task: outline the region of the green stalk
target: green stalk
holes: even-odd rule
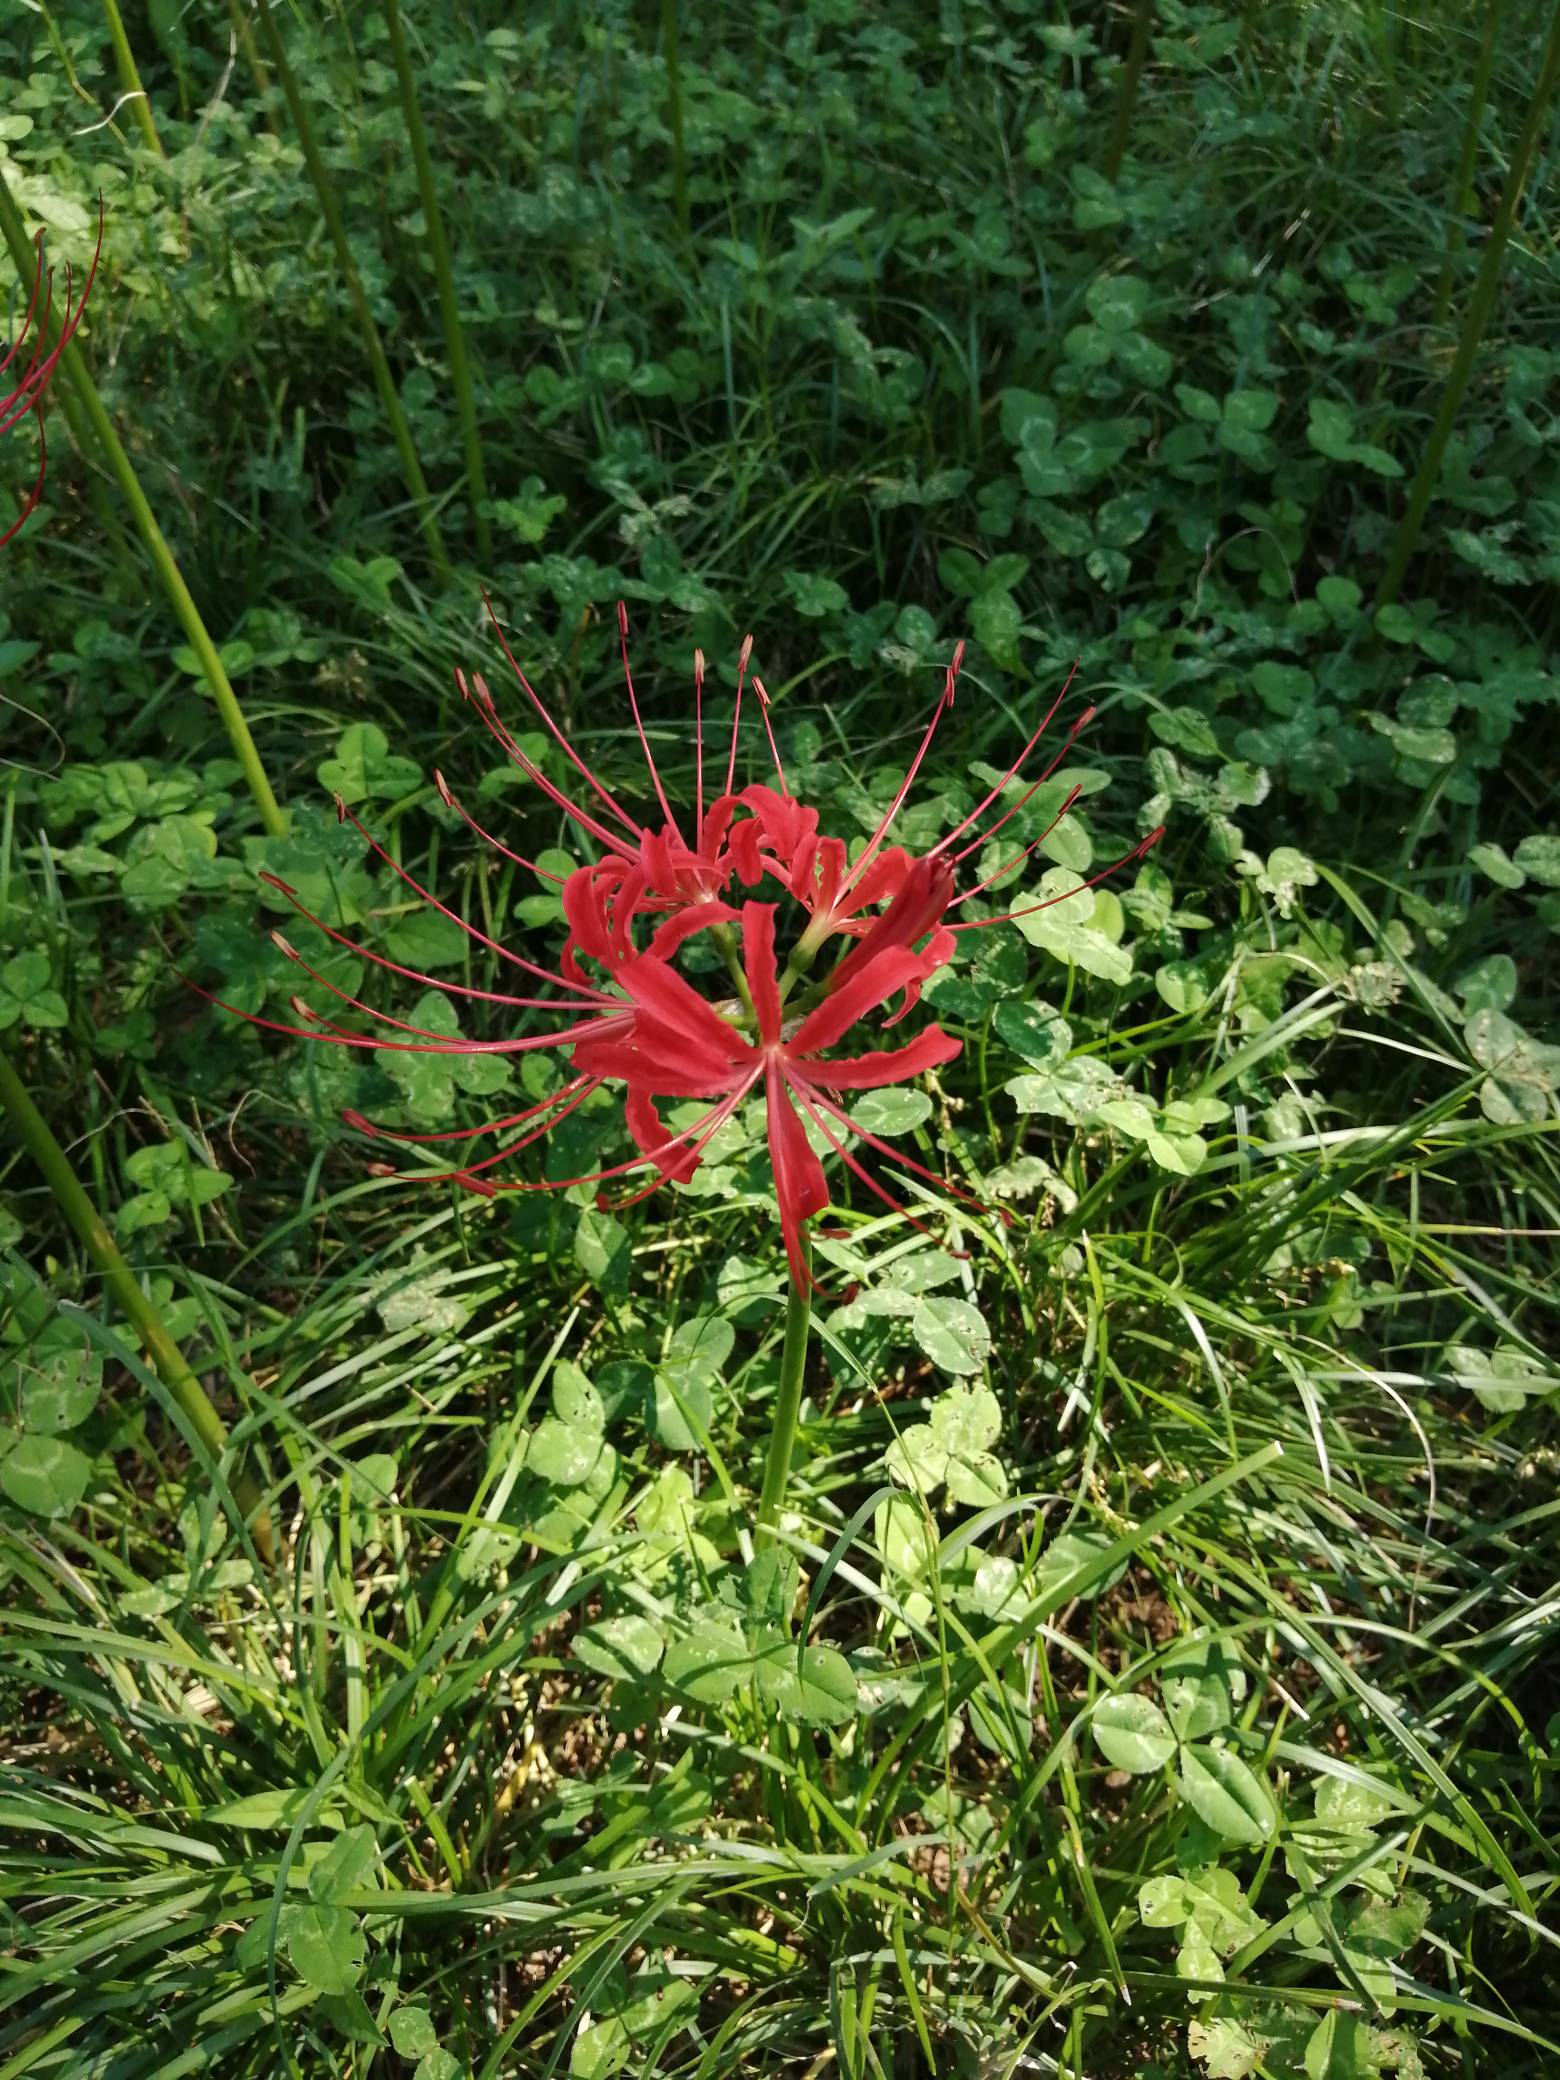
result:
[[[1137,0],[1128,53],[1118,87],[1114,117],[1103,168],[1105,177],[1113,182],[1117,179],[1124,156],[1137,96],[1153,13],[1153,0]]]
[[[205,1450],[219,1461],[228,1447],[226,1428],[74,1172],[65,1153],[8,1058],[0,1052],[0,1103],[102,1279],[106,1288],[140,1338],[158,1374]],[[234,1494],[250,1525],[256,1548],[268,1562],[274,1557],[270,1524],[253,1477],[241,1473],[234,1483]]]
[[[238,700],[216,646],[207,629],[75,342],[66,345],[59,359],[103,456],[118,482],[154,566],[200,665],[268,834],[283,835],[288,827],[273,793]],[[23,221],[4,176],[0,172],[0,228],[24,283],[32,281],[33,256]]]
[[[805,1282],[793,1283],[788,1300],[778,1393],[769,1448],[766,1459],[755,1528],[755,1547],[761,1550],[773,1543],[788,1479],[797,1433],[808,1351],[811,1314],[811,1286]],[[812,1255],[804,1238],[802,1246],[804,1268],[810,1275]]]
[[[233,31],[248,66],[261,101],[266,124],[274,135],[281,135],[270,107],[271,78],[257,47],[246,13],[239,0],[226,0]]]
[[[682,236],[686,242],[691,230],[677,23],[677,0],[662,0],[662,25],[664,54],[667,76],[668,115],[673,141],[673,174],[675,209]]]
[[[404,481],[418,509],[418,522],[437,572],[447,578],[451,569],[431,507],[429,489],[376,324],[354,260],[341,210],[268,1],[256,0],[256,7],[276,75],[279,80],[360,331],[374,381],[400,460]]]
[[[1417,472],[1388,565],[1375,601],[1375,612],[1396,599],[1407,570],[1487,325],[1492,315],[1499,290],[1504,253],[1537,148],[1540,131],[1560,75],[1560,0],[1556,1],[1543,57],[1492,224],[1442,401]]]
[[[398,0],[382,0],[418,180],[429,247],[436,273],[443,326],[462,434],[477,549],[484,563],[492,562],[491,528],[483,509],[489,493],[469,365],[444,224]]]
[[[1483,113],[1488,99],[1500,10],[1500,0],[1486,0],[1485,22],[1457,171],[1449,203],[1450,218],[1446,241],[1446,256],[1439,276],[1433,311],[1433,322],[1438,326],[1444,323],[1449,310],[1456,256],[1464,243],[1464,224],[1474,211],[1474,179]]]
[[[166,157],[125,29],[117,0],[102,0],[123,92],[134,99],[135,114],[147,143],[157,157]]]

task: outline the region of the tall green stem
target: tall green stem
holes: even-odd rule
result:
[[[114,1300],[139,1337],[155,1369],[206,1451],[219,1461],[229,1444],[225,1426],[71,1167],[67,1157],[7,1056],[0,1052],[0,1103]],[[234,1494],[250,1523],[256,1547],[268,1562],[273,1556],[270,1526],[254,1478],[242,1473],[234,1483]]]
[[[208,631],[75,342],[65,345],[59,361],[106,462],[117,480],[153,564],[200,665],[267,832],[281,836],[288,827],[271,788],[239,702],[218,651]],[[0,228],[24,283],[33,278],[33,254],[22,218],[3,175],[0,171]]]
[[[135,116],[150,148],[159,159],[166,157],[125,29],[117,0],[102,0],[111,40],[113,44],[123,93],[133,99]]]
[[[811,1316],[811,1287],[805,1282],[793,1283],[788,1300],[777,1402],[765,1465],[755,1531],[755,1544],[760,1550],[773,1543],[783,1501],[796,1440],[808,1352]],[[804,1267],[810,1275],[812,1256],[804,1239],[802,1246]]]
[[[1139,87],[1153,12],[1153,0],[1137,0],[1128,53],[1118,87],[1115,111],[1103,169],[1107,179],[1114,182],[1118,175],[1124,156]]]
[[[1425,448],[1375,603],[1376,611],[1396,599],[1411,558],[1499,290],[1504,254],[1535,153],[1542,124],[1560,76],[1560,0],[1556,0],[1543,57],[1492,224],[1439,410]]]
[[[270,106],[271,79],[257,46],[246,14],[240,0],[227,0],[227,7],[233,32],[248,66],[261,101],[265,122],[274,135],[281,135]]]
[[[1484,30],[1474,77],[1457,172],[1450,199],[1445,258],[1438,281],[1433,314],[1434,324],[1444,324],[1450,305],[1456,257],[1464,242],[1464,223],[1472,214],[1474,203],[1474,180],[1482,122],[1492,73],[1501,0],[1486,0]]]
[[[419,186],[428,245],[435,267],[444,333],[462,434],[475,534],[479,554],[485,563],[492,561],[491,529],[484,510],[488,489],[471,377],[444,224],[398,0],[382,0]]]
[[[691,227],[677,23],[677,0],[662,0],[662,38],[667,77],[668,114],[673,143],[673,173],[675,210],[684,241],[689,237]]]
[[[256,0],[256,7],[276,75],[279,80],[359,328],[374,381],[399,456],[404,480],[418,509],[418,523],[439,574],[449,576],[450,566],[431,506],[429,490],[411,432],[349,242],[342,213],[268,0]]]

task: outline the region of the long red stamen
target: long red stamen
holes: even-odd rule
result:
[[[1054,906],[1098,885],[1108,879],[1123,867],[1144,858],[1165,834],[1165,826],[1161,825],[1131,851],[1075,888],[1063,892],[1042,902],[1026,906],[1022,909],[987,919],[969,920],[947,927],[955,933],[984,928],[1013,921]]]
[[[470,1127],[463,1127],[424,1133],[396,1129],[372,1121],[354,1108],[343,1108],[340,1115],[344,1124],[372,1139],[389,1139],[398,1143],[423,1145],[474,1139],[487,1134],[507,1131],[549,1109],[583,1084],[589,1082],[599,1088],[602,1079],[576,1077],[545,1098],[518,1113]]]
[[[523,751],[498,715],[490,690],[481,674],[474,674],[469,684],[463,671],[457,669],[454,677],[463,698],[472,702],[489,733],[509,757],[562,812],[604,846],[626,860],[636,859],[637,852],[557,788]]]
[[[753,1088],[763,1071],[759,1069],[742,1085],[676,1138],[645,1154],[644,1160],[658,1163],[661,1156],[696,1136],[692,1146],[684,1150],[684,1157],[698,1158]],[[641,1188],[610,1203],[614,1211],[628,1208],[651,1196],[667,1181],[658,1170],[656,1175]],[[699,1132],[709,1122],[706,1132]]]
[[[527,696],[553,738],[606,807],[610,809],[630,832],[637,836],[639,828],[593,771],[586,764],[554,721],[549,711],[531,686],[512,652],[494,611],[485,588],[480,595],[505,656]]]
[[[705,661],[702,649],[696,647],[694,655],[694,683],[696,722],[696,797],[695,840],[702,847],[704,816],[702,717],[702,693],[705,670]]]
[[[41,403],[35,403],[31,408],[36,416],[39,436],[39,466],[37,476],[30,492],[21,496],[19,512],[15,520],[0,536],[0,547],[4,547],[17,534],[41,501],[47,467],[47,451]],[[7,429],[0,426],[0,432]]]
[[[376,855],[408,886],[433,908],[448,918],[477,943],[482,944],[522,970],[555,985],[559,979],[549,971],[519,956],[448,908],[412,877],[372,835],[339,795],[337,801],[338,818],[352,823]]]
[[[793,1075],[787,1075],[787,1083],[831,1147],[855,1177],[877,1198],[911,1226],[945,1249],[933,1230],[888,1193],[854,1156],[847,1145],[836,1137],[826,1119],[813,1102],[811,1085]],[[963,1257],[968,1253],[948,1251],[950,1255]]]
[[[1038,791],[1052,778],[1080,735],[1093,719],[1097,711],[1091,704],[1083,710],[1070,728],[1063,743],[1050,763],[1008,810],[953,856],[953,862],[956,866],[972,853],[984,847],[1023,809]]]
[[[882,1154],[896,1167],[924,1178],[939,1190],[960,1200],[986,1214],[995,1213],[1006,1221],[1009,1217],[1003,1209],[993,1209],[974,1195],[944,1178],[862,1128],[842,1107],[815,1084],[803,1076],[811,1097],[828,1112],[846,1125],[852,1134]],[[788,1066],[788,1075],[792,1077],[802,1073],[793,1066]]]
[[[1065,698],[1079,667],[1076,661],[1063,686],[1044,717],[1004,776],[975,809],[933,848],[933,854],[946,851],[970,826],[979,820],[999,797],[1012,779],[1018,775],[1034,747],[1046,731]]]
[[[570,1178],[535,1181],[507,1180],[497,1184],[487,1184],[485,1188],[489,1193],[527,1193],[569,1189],[581,1184],[600,1183],[625,1175],[676,1151],[687,1138],[687,1133],[674,1137],[621,1163]],[[756,1071],[722,1103],[732,1110],[751,1089],[761,1071]],[[419,1182],[423,1180],[421,1173],[416,1173]],[[458,1178],[462,1173],[451,1173]]]
[[[957,677],[962,664],[965,646],[961,640],[947,669],[944,688],[918,749],[890,806],[842,884],[837,901],[841,899],[853,888],[875,856],[904,803],[933,740],[945,712],[952,706]]]
[[[728,796],[733,793],[735,764],[737,752],[742,700],[743,683],[753,648],[753,638],[750,633],[743,640],[739,653],[735,704],[725,792]]]
[[[43,243],[44,234],[41,229],[35,236],[36,254],[35,273],[27,309],[20,328],[13,343],[0,361],[0,376],[4,375],[27,338],[33,321],[44,276]]]
[[[293,1005],[313,1022],[307,1026],[294,1026],[244,1010],[180,974],[181,981],[209,1002],[257,1028],[285,1035],[368,1050],[436,1055],[514,1054],[546,1047],[566,1045],[586,1039],[608,1037],[622,1025],[622,1017],[604,1014],[552,1033],[498,1041],[452,1039],[442,1044],[398,1042],[367,1035],[355,1035],[323,1018],[297,998]]]
[[[441,771],[435,769],[433,776],[436,788],[442,801],[458,815],[474,833],[502,856],[523,869],[542,879],[561,887],[565,878],[548,870],[541,869],[537,864],[512,851],[506,844],[475,821],[449,787]]]
[[[574,992],[572,997],[556,998],[519,997],[435,977],[396,962],[355,941],[336,928],[330,926],[305,907],[293,888],[268,870],[261,870],[258,877],[283,895],[298,914],[333,941],[354,954],[386,970],[431,987],[474,999],[514,1008],[585,1010],[615,1001],[605,993],[566,982],[562,977],[537,969],[553,986]]]
[[[626,605],[621,599],[617,604],[620,644],[626,688],[635,726],[647,764],[658,801],[667,824],[682,843],[680,829],[663,787],[645,732],[633,684],[628,653],[628,621]]]
[[[752,685],[759,702],[762,720],[782,794],[787,799],[793,799],[786,778],[771,723],[769,709],[769,696],[760,678],[755,674]]]
[[[1038,837],[1027,844],[994,872],[970,889],[952,898],[949,907],[968,901],[1002,879],[1025,859],[1052,834],[1081,795],[1081,785],[1074,787],[1050,824]],[[962,853],[955,858],[962,860],[967,854]]]

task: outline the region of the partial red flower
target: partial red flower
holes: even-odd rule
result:
[[[961,645],[903,783],[854,859],[842,839],[820,833],[818,811],[794,798],[785,774],[761,680],[747,680],[752,638],[742,644],[724,786],[705,804],[702,655],[694,660],[695,801],[680,820],[664,787],[642,721],[627,658],[627,611],[618,608],[627,696],[661,820],[641,825],[581,758],[504,645],[522,692],[583,786],[560,786],[524,751],[481,677],[456,680],[491,736],[601,855],[563,878],[551,875],[502,843],[465,810],[439,774],[439,795],[488,846],[557,885],[568,931],[556,969],[528,959],[461,919],[403,869],[340,800],[337,808],[404,884],[527,981],[523,994],[442,981],[385,958],[314,916],[286,882],[265,876],[320,931],[373,963],[425,985],[521,1014],[549,1013],[563,1023],[487,1041],[448,1037],[373,1009],[334,985],[279,933],[275,942],[323,990],[382,1029],[366,1033],[294,996],[298,1026],[240,1014],[270,1029],[350,1047],[431,1054],[509,1054],[556,1049],[570,1071],[549,1097],[479,1128],[410,1134],[345,1113],[355,1130],[410,1144],[458,1144],[504,1136],[490,1153],[412,1176],[453,1181],[484,1196],[555,1189],[652,1173],[631,1199],[694,1174],[715,1136],[748,1098],[763,1095],[779,1222],[792,1278],[808,1281],[804,1225],[830,1201],[820,1148],[834,1154],[867,1191],[911,1219],[861,1161],[853,1143],[975,1205],[980,1203],[850,1118],[841,1096],[904,1082],[957,1057],[962,1043],[933,1021],[905,1044],[861,1047],[873,1027],[894,1028],[913,1010],[928,979],[953,958],[961,936],[1049,906],[1038,902],[996,918],[957,916],[1041,843],[1078,797],[1074,788],[1046,828],[984,877],[959,890],[959,868],[1005,829],[1053,773],[1093,713],[1085,708],[1043,770],[1025,782],[1025,769],[1066,694],[1066,686],[1007,771],[953,831],[920,857],[887,842],[956,690]],[[636,1156],[574,1177],[536,1182],[490,1175],[604,1088],[620,1089]],[[743,696],[751,685],[776,781],[735,786]],[[677,966],[680,951],[698,934],[711,933],[733,993],[707,996]],[[658,1108],[663,1099],[709,1101],[692,1125],[669,1126]],[[1087,886],[1151,849],[1157,830]],[[787,899],[793,944],[783,962],[777,951]],[[1014,782],[1022,789],[1010,806],[997,808]],[[774,900],[749,894],[769,883]]]
[[[44,267],[42,232],[38,234],[36,268],[29,301],[20,331],[0,362],[0,436],[10,432],[30,416],[37,422],[39,454],[37,474],[30,491],[21,495],[18,517],[0,534],[0,548],[16,535],[41,499],[47,462],[43,407],[44,395],[64,349],[79,328],[96,273],[102,245],[103,219],[101,205],[98,238],[88,275],[78,300],[73,293],[72,269],[66,264],[65,307],[58,338],[51,350],[47,342],[53,302],[54,269]],[[32,344],[26,362],[19,360],[30,339]]]

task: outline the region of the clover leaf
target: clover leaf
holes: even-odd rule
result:
[[[351,807],[370,799],[397,800],[411,792],[421,781],[421,768],[412,760],[390,752],[386,734],[374,723],[352,723],[342,732],[335,756],[322,761],[316,771],[321,784]]]
[[[892,1479],[929,1497],[945,1485],[949,1503],[981,1508],[1004,1497],[1008,1491],[1008,1475],[991,1448],[1001,1431],[1001,1409],[990,1388],[953,1386],[932,1405],[928,1422],[908,1429],[889,1446],[883,1463]]]

